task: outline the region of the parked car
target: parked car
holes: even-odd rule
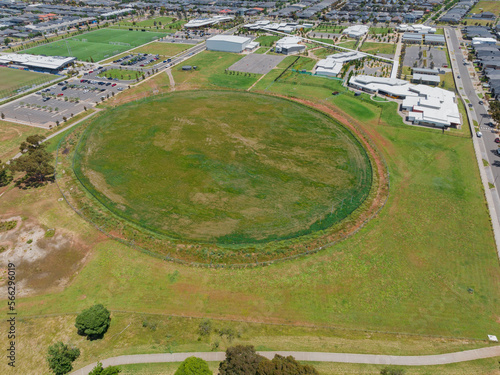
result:
[[[482,137],[482,133],[478,131],[476,134],[477,137],[480,138]]]
[[[483,105],[484,103],[481,99],[479,102],[480,105]]]
[[[114,87],[118,84],[114,83],[110,86],[113,87]]]
[[[500,138],[498,137],[496,138],[495,138],[494,142],[496,143],[500,143]]]
[[[59,97],[62,97],[63,95],[64,94],[60,93],[56,95]]]
[[[472,108],[473,107],[472,103],[468,103],[469,108]]]

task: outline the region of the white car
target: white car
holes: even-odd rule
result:
[[[478,131],[476,134],[477,137],[480,138],[482,137],[482,133]]]

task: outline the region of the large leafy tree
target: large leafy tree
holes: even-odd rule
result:
[[[24,182],[29,185],[42,183],[46,181],[48,177],[53,175],[55,171],[54,167],[52,163],[53,157],[46,149],[46,145],[42,141],[46,138],[40,135],[28,136],[25,142],[22,142],[20,146],[21,156],[12,162],[12,171],[25,172]]]
[[[174,375],[213,375],[212,371],[210,371],[209,367],[206,361],[202,359],[195,357],[189,357],[181,363],[180,367],[177,370]]]
[[[62,342],[57,342],[57,343],[49,347],[48,351],[47,360],[50,368],[55,375],[63,375],[69,373],[72,369],[72,362],[78,358],[80,354],[80,349],[72,347]]]
[[[256,375],[319,375],[318,371],[314,367],[307,365],[303,365],[296,361],[293,356],[284,357],[279,355],[275,355],[275,357],[271,361],[266,359],[260,363],[257,369]]]
[[[219,375],[255,375],[260,363],[267,359],[257,354],[253,346],[248,346],[236,345],[238,346],[231,347],[226,350],[226,359],[219,364]]]
[[[91,340],[101,338],[109,327],[111,318],[110,317],[110,312],[101,304],[97,304],[83,311],[77,316],[75,325],[78,330],[78,334],[86,336]]]

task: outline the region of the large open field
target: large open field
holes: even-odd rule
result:
[[[244,74],[246,73],[231,74],[225,70],[244,56],[237,54],[226,53],[211,51],[204,51],[187,60],[193,66],[197,66],[197,70],[183,71],[181,66],[177,66],[171,71],[177,85],[184,89],[194,89],[200,87],[210,87],[215,88],[219,87],[237,89],[247,89],[256,82],[260,75],[256,74]]]
[[[11,189],[0,198],[0,211],[4,216],[19,215],[63,234],[89,253],[81,269],[54,290],[41,288],[47,278],[62,273],[56,263],[19,263],[19,271],[30,270],[32,277],[19,276],[25,293],[18,298],[21,334],[18,341],[20,373],[45,375],[45,353],[47,346],[59,340],[70,341],[82,349],[82,355],[75,364],[76,369],[104,357],[125,354],[211,350],[217,341],[221,350],[233,343],[255,344],[260,350],[308,350],[406,355],[435,354],[487,346],[486,335],[500,331],[500,269],[472,143],[469,137],[405,125],[397,113],[396,102],[376,103],[364,95],[356,97],[345,89],[339,81],[288,72],[275,81],[294,57],[286,59],[257,83],[251,91],[291,96],[307,100],[340,121],[350,124],[366,134],[385,157],[390,175],[389,199],[379,215],[353,236],[309,257],[251,269],[209,269],[190,267],[151,257],[103,236],[59,199],[59,190],[52,184],[40,189],[27,190]],[[185,62],[202,67],[197,72],[173,71],[177,90],[238,87],[248,89],[257,79],[243,76],[227,76],[223,71],[241,56],[204,52]],[[103,303],[114,312],[110,331],[103,340],[89,341],[75,333],[73,314],[95,303]],[[498,358],[451,365],[408,368],[406,374],[498,374]],[[157,88],[164,91],[168,89],[168,78],[164,73],[110,100],[105,105],[111,107]],[[232,341],[215,333],[198,341],[197,321],[195,317],[211,317],[219,328],[232,328],[241,335]],[[381,366],[316,364],[321,374],[379,374]],[[136,370],[136,374],[170,374],[175,366],[145,366]],[[62,249],[57,259],[67,260],[66,252]],[[332,97],[333,89],[341,94]],[[183,315],[182,319],[168,314]],[[135,369],[126,368],[128,375]]]
[[[500,2],[498,1],[486,1],[482,0],[475,4],[470,13],[474,13],[489,12],[496,14],[498,16],[500,12]]]
[[[133,31],[118,29],[107,28],[94,31],[64,40],[54,42],[22,51],[22,53],[42,54],[56,56],[75,56],[78,60],[87,61],[99,61],[104,59],[165,36],[165,33],[155,32],[149,32]]]
[[[0,67],[0,98],[11,96],[16,94],[18,90],[25,88],[25,89],[30,88],[35,85],[39,85],[57,78],[55,75],[39,73],[17,69]]]
[[[135,49],[131,52],[135,53],[139,53],[158,54],[165,57],[170,57],[178,54],[194,46],[193,45],[178,43],[172,43],[154,42]]]
[[[357,141],[349,132],[326,116],[290,101],[252,94],[200,91],[173,94],[156,101],[134,103],[109,111],[88,128],[80,145],[75,164],[77,174],[89,190],[106,206],[116,214],[151,230],[163,233],[175,238],[223,243],[257,243],[296,237],[325,229],[345,218],[363,202],[371,188],[371,167],[367,156]],[[138,127],[138,122],[151,125]]]
[[[374,54],[384,54],[393,55],[395,52],[396,45],[391,43],[382,43],[370,42],[366,42],[361,46],[360,51],[369,53]]]

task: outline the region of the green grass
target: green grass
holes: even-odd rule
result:
[[[497,15],[497,18],[500,11],[500,3],[497,1],[487,1],[481,0],[471,9],[470,14],[474,13],[489,12],[493,13]],[[490,20],[487,22],[494,22],[494,20]]]
[[[315,255],[263,268],[234,270],[193,268],[152,258],[113,241],[96,239],[96,231],[83,221],[65,204],[57,201],[59,194],[54,185],[32,191],[11,190],[0,201],[0,212],[18,212],[35,217],[49,227],[63,228],[78,234],[85,243],[93,244],[93,254],[64,291],[18,298],[20,315],[60,313],[79,311],[99,301],[112,309],[165,313],[258,321],[334,326],[347,329],[331,330],[345,339],[326,341],[329,330],[306,333],[300,331],[279,335],[277,325],[266,325],[240,341],[254,344],[263,349],[344,351],[404,355],[433,354],[471,348],[470,341],[418,336],[422,334],[485,339],[485,334],[499,330],[500,272],[478,169],[470,139],[450,136],[437,131],[406,126],[396,112],[396,103],[373,103],[343,92],[338,97],[331,97],[331,91],[340,86],[337,81],[297,74],[272,82],[283,71],[281,67],[271,71],[255,86],[258,90],[322,101],[367,132],[384,155],[391,177],[389,201],[379,215],[354,236]],[[23,317],[19,344],[19,372],[34,373],[44,364],[46,347],[59,339],[74,343],[83,350],[77,366],[115,355],[165,351],[210,350],[210,343],[197,341],[194,318],[175,323],[175,317],[154,332],[140,332],[141,319],[121,317],[114,313],[110,331],[103,341],[89,342],[74,332],[74,319],[60,316],[42,319],[41,324]],[[443,366],[407,368],[407,374],[495,374],[498,370],[498,358]],[[317,366],[321,373],[380,373],[380,366],[336,364],[322,364]],[[197,74],[201,82],[186,80],[191,87],[209,85],[209,77],[231,62],[221,55],[220,59],[202,61],[219,64],[217,68],[206,66]],[[412,333],[416,336],[388,335],[381,337],[364,329]],[[177,282],[171,283],[169,277],[178,272]],[[471,287],[476,291],[473,295],[466,291]],[[41,211],[41,198],[46,200]]]
[[[371,185],[371,169],[366,155],[357,142],[349,133],[329,118],[289,101],[254,94],[200,91],[197,95],[191,92],[180,93],[147,103],[128,104],[99,117],[87,131],[80,146],[75,168],[83,183],[114,213],[149,229],[177,238],[229,244],[259,243],[297,237],[326,229],[350,215],[366,197]],[[302,175],[304,160],[319,167]],[[159,177],[166,167],[169,171],[169,180],[176,183],[169,184]],[[138,128],[131,126],[137,121],[144,121],[151,126]],[[313,154],[306,153],[307,145],[314,141],[316,145]],[[227,159],[227,150],[242,148]],[[156,145],[148,152],[142,150],[144,144]],[[300,160],[286,153],[290,149]],[[200,115],[192,114],[193,105]],[[261,251],[252,244],[252,252]],[[279,166],[286,159],[286,167]],[[127,144],[128,153],[122,153]],[[268,161],[261,166],[262,158]],[[256,125],[249,128],[248,122]],[[326,134],[335,134],[333,139]]]
[[[146,364],[142,364],[126,365],[118,366],[122,370],[121,374],[124,375],[173,375],[179,367],[181,363],[150,363]],[[210,370],[214,373],[216,373],[218,369],[219,363],[217,362],[208,362]]]
[[[171,57],[176,55],[194,46],[193,45],[178,43],[153,42],[135,49],[130,52],[135,53],[139,53],[158,54],[165,57]]]
[[[75,56],[79,60],[87,61],[88,60],[99,61],[118,54],[151,41],[165,36],[165,33],[153,32],[130,31],[110,28],[106,28],[86,33],[61,41],[54,42],[22,51],[21,53],[42,54],[54,56]],[[128,45],[114,45],[109,43],[116,42],[130,44]],[[85,38],[88,42],[82,42]]]
[[[116,24],[111,27],[126,28],[131,28],[137,30],[145,28],[155,30],[165,30],[166,32],[170,32],[181,28],[187,21],[185,20],[179,20],[173,22],[174,18],[165,16],[163,17],[150,18],[146,20],[138,21],[134,26],[132,20],[126,20],[122,21]],[[154,26],[154,21],[157,21],[157,26]],[[163,23],[159,26],[158,22]]]
[[[192,57],[173,69],[172,73],[175,80],[176,84],[184,88],[197,88],[206,87],[204,88],[217,87],[239,89],[247,89],[261,76],[256,74],[244,74],[246,73],[233,74],[225,73],[225,70],[243,57],[238,54],[209,51],[205,51]],[[182,65],[188,65],[197,66],[197,70],[187,71],[182,71]]]
[[[28,136],[38,134],[45,135],[49,132],[47,130],[19,124],[2,121],[0,119],[0,160],[4,161],[8,158],[13,156],[19,152],[19,146]]]
[[[310,34],[314,34],[314,32],[331,33],[336,34],[340,34],[346,27],[344,26],[334,25],[323,23],[322,23],[311,32]]]
[[[369,34],[382,34],[384,35],[389,33],[389,31],[394,32],[394,28],[382,27],[370,27],[369,32]]]
[[[350,49],[354,49],[357,43],[357,41],[355,40],[349,40],[351,41],[341,42],[343,43],[338,43],[338,46]]]
[[[130,70],[124,69],[107,69],[107,70],[99,74],[100,77],[108,77],[121,79],[126,80],[134,80],[142,75],[142,73],[137,71]]]
[[[19,317],[18,326],[23,333],[17,342],[18,354],[18,372],[25,374],[40,373],[47,373],[45,355],[48,346],[59,340],[68,341],[81,349],[81,355],[74,364],[74,368],[78,369],[97,360],[115,356],[145,353],[191,352],[195,351],[206,352],[213,350],[215,342],[219,343],[218,351],[225,351],[227,347],[238,344],[255,346],[257,350],[286,350],[372,353],[376,354],[415,355],[443,353],[468,349],[473,349],[485,346],[485,342],[464,342],[457,340],[444,340],[372,333],[368,335],[363,332],[307,327],[295,327],[291,325],[273,325],[212,319],[213,330],[209,336],[199,337],[198,328],[201,318],[180,317],[158,314],[125,313],[112,311],[111,326],[102,340],[89,341],[78,335],[74,326],[76,314],[72,314],[35,318]],[[149,364],[119,367],[142,372],[153,369],[158,370],[163,375],[172,369],[176,369],[179,363],[170,364]],[[233,338],[219,334],[214,330],[230,330],[235,333]],[[167,277],[167,284],[169,288],[180,284],[177,280]],[[99,250],[98,261],[107,261],[107,257],[100,257],[104,251]],[[129,250],[125,249],[125,256],[129,259]],[[174,275],[177,271],[168,270],[169,275]],[[178,278],[184,275],[178,272]]]
[[[327,48],[321,48],[314,51],[313,52],[314,55],[320,58],[325,58],[330,55],[337,53],[335,50]]]
[[[152,18],[142,21],[136,22],[136,25],[139,26],[150,27],[154,27],[154,22],[156,21],[158,26],[158,22],[161,22],[163,26],[172,23],[173,19],[172,17],[168,17],[164,16],[162,17],[158,17]]]
[[[396,45],[392,43],[382,43],[370,42],[366,42],[361,46],[360,51],[361,51],[373,54],[388,54],[393,55],[395,52]]]
[[[34,85],[40,85],[44,83],[58,78],[56,75],[39,73],[17,69],[0,67],[0,98],[3,98],[14,95],[18,92],[16,91],[30,88]]]
[[[255,41],[260,43],[261,46],[269,47],[273,46],[275,42],[281,38],[280,36],[270,35],[262,35],[264,36],[259,36],[259,37],[255,39]]]
[[[443,88],[450,91],[455,91],[456,88],[455,83],[452,72],[447,72],[444,74],[439,75],[441,78],[441,83],[439,87]]]
[[[399,368],[403,369],[405,375],[467,375],[471,374],[494,375],[498,373],[498,359],[493,358],[447,365],[425,366],[406,366],[402,367],[381,365],[350,364],[346,363],[310,362],[301,362],[304,364],[308,364],[317,369],[320,375],[343,375],[348,374],[379,375],[381,370],[387,367],[392,368]],[[119,366],[123,375],[173,375],[178,367],[180,363],[152,363],[146,364],[125,365]],[[210,369],[215,373],[218,367],[218,362],[209,362]]]
[[[335,44],[333,40],[332,39],[316,38],[312,38],[312,40],[314,40],[325,43],[330,44]]]
[[[260,47],[253,53],[260,54],[265,54],[266,52],[270,50],[270,48],[268,47]]]

